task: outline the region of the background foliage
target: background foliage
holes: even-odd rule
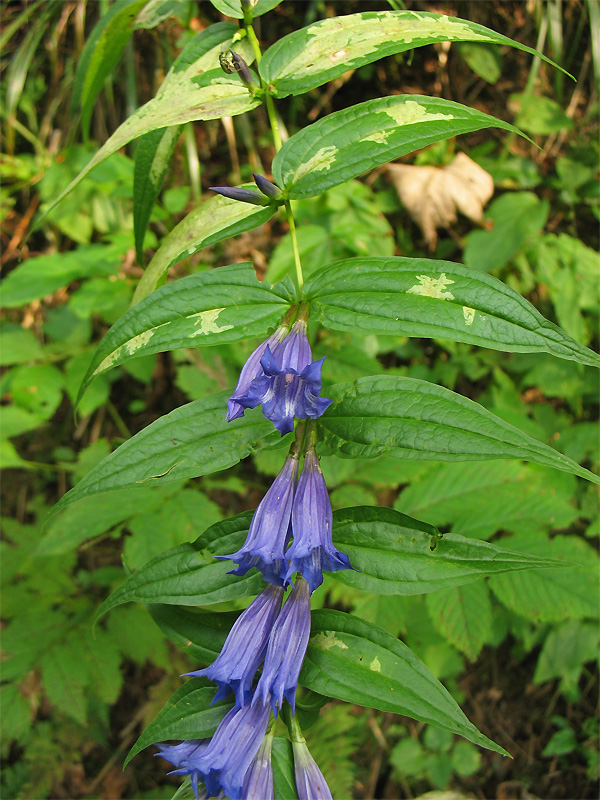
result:
[[[121,606],[91,628],[99,603],[123,581],[121,548],[127,569],[137,569],[168,547],[195,540],[208,525],[255,506],[280,466],[283,451],[268,449],[221,474],[146,490],[121,489],[112,502],[92,495],[42,526],[51,506],[120,443],[179,405],[231,387],[254,342],[142,356],[96,378],[73,415],[78,390],[101,336],[126,311],[145,266],[163,239],[214,183],[239,183],[270,164],[273,155],[263,110],[231,121],[184,122],[173,142],[174,160],[155,204],[148,201],[148,231],[132,231],[136,144],[102,162],[30,235],[32,224],[129,114],[152,97],[185,42],[221,15],[208,2],[161,0],[106,31],[124,45],[110,78],[93,87],[74,80],[75,66],[88,57],[84,41],[111,4],[77,2],[11,3],[3,9],[2,160],[3,319],[1,324],[3,505],[3,649],[8,657],[2,668],[2,797],[170,797],[174,785],[147,750],[120,772],[127,751],[196,661],[172,646],[141,606]],[[501,574],[421,596],[374,596],[326,577],[326,607],[348,610],[402,638],[447,686],[474,723],[516,756],[513,763],[439,730],[387,713],[334,704],[305,732],[336,797],[410,797],[435,787],[496,796],[591,797],[598,769],[596,713],[598,621],[597,489],[565,473],[516,461],[455,464],[400,461],[383,456],[372,462],[322,460],[334,507],[383,504],[464,537],[495,542],[523,553],[561,558],[583,566]],[[396,92],[439,95],[513,122],[533,138],[540,149],[497,129],[444,142],[402,160],[423,167],[447,167],[459,148],[490,173],[496,189],[480,226],[463,218],[428,239],[400,199],[385,167],[295,206],[303,262],[315,268],[338,258],[399,255],[457,260],[503,279],[581,343],[597,349],[598,217],[597,159],[598,42],[593,38],[595,3],[444,3],[426,8],[475,20],[546,52],[579,79],[575,84],[524,53],[491,45],[437,45],[385,58],[301,96],[280,100],[291,130],[353,103]],[[324,331],[314,356],[328,355],[327,379],[332,383],[380,374],[424,379],[455,390],[587,467],[598,469],[597,376],[591,368],[543,355],[505,354],[447,341]],[[211,266],[252,260],[269,281],[280,279],[293,259],[289,235],[280,221],[266,219],[261,227],[223,243],[199,240],[192,255],[172,268],[175,275],[201,275]],[[266,42],[330,14],[373,9],[374,3],[288,3],[260,20]],[[82,106],[80,125],[70,108]]]

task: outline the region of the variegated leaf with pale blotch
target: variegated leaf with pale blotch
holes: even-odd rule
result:
[[[134,295],[133,304],[137,303],[152,292],[165,272],[172,266],[203,248],[227,238],[259,226],[272,217],[276,210],[275,204],[263,207],[243,203],[220,196],[210,198],[198,206],[167,234],[145,271],[137,287]],[[249,184],[243,188],[250,188]]]
[[[247,411],[245,417],[228,423],[225,418],[227,391],[187,404],[158,419],[127,441],[90,471],[76,486],[63,496],[51,513],[56,513],[80,498],[120,488],[164,483],[196,477],[229,468],[251,453],[280,442],[280,435],[262,415],[259,409]]]
[[[225,715],[232,708],[232,703],[227,700],[222,700],[213,705],[215,690],[214,683],[203,677],[194,677],[179,688],[172,696],[150,725],[146,728],[129,752],[124,764],[125,767],[135,755],[150,745],[171,740],[185,740],[201,738],[210,738]]]
[[[550,447],[530,437],[476,403],[449,390],[418,379],[392,376],[363,377],[351,383],[339,384],[328,388],[327,395],[334,401],[318,422],[322,450],[353,458],[367,458],[385,454],[403,458],[441,461],[484,460],[499,458],[518,458],[574,474],[600,485],[599,477]]]
[[[262,336],[279,322],[289,308],[289,299],[281,284],[275,287],[259,282],[250,262],[223,267],[185,277],[161,287],[125,313],[107,333],[96,351],[80,388],[78,401],[96,376],[132,358],[183,347],[211,346]]]
[[[600,356],[579,343],[541,315],[534,306],[505,284],[484,272],[452,262],[396,257],[358,257],[341,261],[324,268],[309,278],[304,288],[304,296],[311,300],[313,310],[322,325],[329,328],[385,335],[403,335],[449,339],[511,352],[547,352],[559,357],[600,368]]]
[[[491,544],[448,533],[438,540],[438,531],[432,526],[387,508],[363,506],[336,510],[333,517],[333,537],[336,547],[349,556],[351,564],[358,571],[344,570],[333,573],[333,577],[343,583],[363,591],[385,595],[414,595],[473,582],[484,576],[539,567],[561,567],[562,563],[551,559],[538,559]]]
[[[519,133],[514,126],[471,108],[439,98],[414,95],[397,95],[368,101],[334,113],[306,127],[288,139],[274,158],[272,168],[275,181],[292,199],[312,197],[378,166],[433,143],[462,134],[490,127],[496,127]]]
[[[156,129],[178,125],[194,120],[205,120],[241,114],[257,106],[260,102],[243,84],[236,74],[227,75],[219,67],[219,53],[228,46],[239,28],[231,22],[212,25],[189,42],[172,66],[156,96],[130,116],[114,133],[86,166],[45,211],[49,210],[62,200],[92,169],[133,139]],[[252,51],[245,39],[236,44],[236,50],[250,64],[253,58]]]
[[[346,72],[384,57],[436,42],[451,41],[485,42],[514,47],[537,56],[549,63],[554,64],[541,53],[473,22],[435,13],[416,11],[369,11],[323,20],[283,37],[265,52],[260,64],[260,72],[265,82],[277,96],[299,95],[338,77]]]
[[[207,606],[238,599],[259,593],[263,587],[262,577],[255,569],[243,576],[230,575],[232,564],[228,561],[215,560],[215,555],[225,555],[238,550],[247,534],[253,511],[213,524],[193,543],[186,543],[165,551],[128,576],[125,582],[108,597],[98,610],[97,619],[117,606],[130,602],[190,606]],[[178,625],[177,620],[173,620],[171,625]]]
[[[237,19],[243,19],[243,11],[241,5],[240,0],[211,0],[211,3],[222,13],[230,17]],[[252,12],[252,17],[257,17],[263,15],[277,6],[283,0],[251,0]]]
[[[151,131],[141,137],[136,148],[135,159],[133,193],[134,237],[138,261],[143,267],[143,242],[153,208],[162,186],[164,178],[183,126],[174,126]]]
[[[405,715],[455,733],[482,747],[507,755],[505,750],[483,735],[465,716],[449,693],[412,651],[395,637],[378,627],[345,613],[329,610],[321,610],[312,612],[311,636],[299,680],[300,684],[320,694],[371,708]]]

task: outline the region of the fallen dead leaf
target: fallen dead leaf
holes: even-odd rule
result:
[[[492,177],[481,167],[463,153],[459,153],[445,168],[396,164],[387,165],[393,181],[402,202],[423,232],[426,242],[432,250],[437,243],[437,228],[447,228],[457,220],[457,210],[475,222],[482,222],[484,207],[493,194],[494,186]]]

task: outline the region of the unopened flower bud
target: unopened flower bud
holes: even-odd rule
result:
[[[252,204],[262,206],[268,205],[264,196],[258,192],[251,190],[235,187],[209,187],[210,190],[230,199]]]
[[[263,194],[272,199],[279,199],[281,196],[281,191],[278,186],[262,176],[252,173],[256,185]]]

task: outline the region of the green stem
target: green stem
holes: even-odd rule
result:
[[[287,727],[292,743],[294,742],[304,744],[305,740],[298,722],[295,716],[292,716],[291,712],[291,708],[286,701],[281,709],[280,714]]]
[[[298,245],[295,221],[291,207],[290,201],[286,200],[284,204],[287,219],[290,229],[296,276],[296,280],[300,294],[302,293],[303,283],[303,275],[299,249]]]

